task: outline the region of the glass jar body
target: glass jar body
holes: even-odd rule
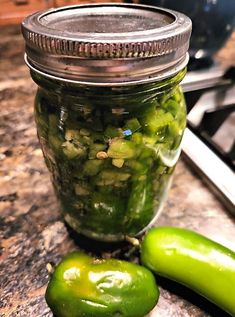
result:
[[[52,81],[32,72],[33,79],[39,86],[35,102],[35,117],[39,139],[43,152],[46,164],[52,176],[52,180],[62,211],[65,221],[78,232],[96,239],[106,241],[122,240],[126,235],[135,236],[142,233],[155,220],[161,209],[169,188],[172,174],[180,153],[180,146],[186,121],[186,112],[184,98],[179,84],[186,71],[182,71],[174,77],[160,82],[130,86],[103,87],[89,86]]]

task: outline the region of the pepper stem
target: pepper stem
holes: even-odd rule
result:
[[[140,241],[136,238],[128,236],[125,237],[126,241],[127,241],[133,245],[133,246],[138,247],[140,246]]]
[[[52,264],[51,263],[47,263],[46,266],[46,268],[49,274],[53,274],[54,270],[54,268]]]

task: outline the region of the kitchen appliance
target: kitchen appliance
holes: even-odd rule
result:
[[[224,44],[229,37],[233,30],[235,19],[235,0],[186,0],[133,0],[133,2],[147,5],[151,5],[175,10],[183,13],[190,17],[193,23],[193,26],[189,52],[191,59],[190,57],[189,70],[198,69],[199,66],[207,67],[213,64],[213,56]]]
[[[235,16],[235,0],[189,0],[185,1],[181,0],[126,0],[126,2],[133,2],[143,4],[163,7],[183,12],[191,18],[193,23],[193,29],[189,51],[190,55],[189,70],[183,82],[183,87],[185,94],[188,111],[188,127],[185,132],[183,143],[183,153],[203,176],[203,178],[219,196],[231,212],[235,214],[235,177],[234,173],[235,167],[235,75],[234,68],[225,69],[214,62],[214,55],[224,44],[233,31]]]
[[[225,69],[216,64],[207,68],[189,72],[186,76],[183,82],[183,88],[185,93],[188,109],[188,127],[185,132],[183,144],[183,151],[186,156],[203,175],[203,178],[209,183],[225,204],[229,210],[235,214],[235,113],[235,67]]]

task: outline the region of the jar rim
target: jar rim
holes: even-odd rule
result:
[[[24,55],[24,59],[26,64],[30,69],[32,71],[50,80],[54,80],[62,83],[66,83],[82,85],[101,87],[107,87],[118,86],[116,87],[125,86],[129,86],[145,84],[163,81],[176,75],[185,68],[186,68],[189,60],[189,54],[187,53],[183,61],[174,67],[174,69],[170,69],[167,73],[166,71],[162,73],[157,72],[157,73],[147,77],[148,78],[144,78],[133,80],[134,79],[127,81],[112,81],[100,82],[95,80],[91,81],[90,80],[88,81],[76,79],[72,79],[61,77],[48,73],[45,72],[33,66],[28,59],[28,58],[27,54]]]
[[[101,3],[97,4],[90,4],[70,6],[38,12],[27,17],[22,23],[22,31],[26,44],[26,51],[28,64],[39,71],[56,77],[83,82],[97,82],[101,84],[111,83],[144,81],[153,76],[160,78],[171,75],[175,68],[177,73],[179,65],[185,68],[192,24],[190,19],[183,14],[175,11],[152,6],[117,3]]]

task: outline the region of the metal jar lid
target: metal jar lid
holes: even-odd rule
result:
[[[22,32],[26,42],[26,62],[30,68],[48,77],[68,81],[101,85],[108,85],[115,84],[120,85],[155,81],[172,76],[185,67],[188,61],[188,50],[191,31],[191,21],[188,17],[181,13],[156,7],[131,4],[98,3],[100,4],[90,4],[70,6],[38,12],[27,17],[22,24]]]

